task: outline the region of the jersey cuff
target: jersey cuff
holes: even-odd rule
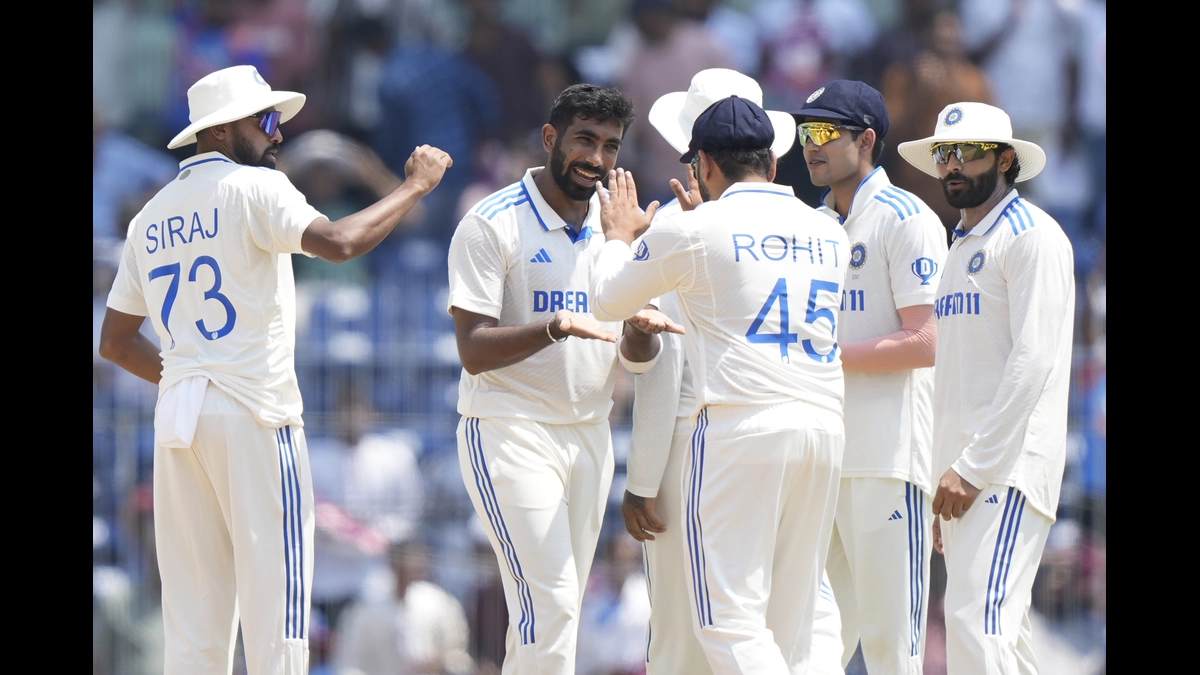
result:
[[[116,311],[130,315],[147,317],[148,313],[145,303],[132,299],[111,294],[107,297],[106,306]]]
[[[460,295],[453,295],[448,299],[447,311],[449,314],[454,306],[464,310],[498,319],[500,318],[501,310],[501,306]]]
[[[623,336],[619,339],[617,349],[620,362],[625,369],[634,374],[641,374],[647,372],[653,368],[663,351],[662,336],[655,334],[658,348],[654,357],[647,361],[637,362],[629,360],[623,353],[621,346],[625,337]]]
[[[964,480],[977,489],[982,490],[993,482],[984,478],[977,473],[968,468],[965,459],[961,457],[953,463],[951,468]]]
[[[901,309],[906,307],[924,305],[933,305],[936,299],[936,293],[932,291],[919,293],[894,296],[894,303],[897,309]]]
[[[657,498],[657,495],[659,488],[658,484],[652,487],[638,485],[633,483],[626,483],[626,490],[636,496],[646,498]]]

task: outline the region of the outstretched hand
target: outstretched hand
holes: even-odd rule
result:
[[[606,189],[600,181],[595,184],[601,201],[601,224],[607,240],[618,240],[630,244],[644,233],[649,226],[659,206],[659,201],[653,201],[644,212],[638,204],[636,188],[632,173],[620,168],[609,172],[609,182],[610,188]]]
[[[675,195],[683,211],[691,211],[704,201],[703,197],[700,190],[698,181],[694,172],[688,171],[688,185],[686,191],[680,180],[672,178],[669,182],[670,188]]]
[[[557,311],[552,322],[557,330],[553,332],[563,335],[568,335],[586,339],[597,339],[607,342],[613,343],[617,342],[619,336],[614,332],[607,329],[594,319],[587,315],[579,314],[564,309]]]
[[[684,327],[674,322],[667,315],[656,309],[648,307],[626,320],[633,328],[650,335],[666,332],[678,334],[685,334]]]

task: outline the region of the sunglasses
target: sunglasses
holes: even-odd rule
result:
[[[955,156],[961,163],[981,159],[986,156],[987,151],[997,149],[1000,145],[996,143],[974,142],[962,142],[958,143],[943,143],[935,145],[930,149],[936,164],[945,164],[951,156]]]
[[[249,116],[259,120],[259,125],[263,132],[269,136],[273,136],[280,125],[282,113],[278,111],[263,111]]]
[[[864,131],[863,127],[838,125],[822,122],[806,122],[798,125],[798,133],[801,146],[805,146],[810,139],[818,147],[841,137],[841,130],[854,131]]]

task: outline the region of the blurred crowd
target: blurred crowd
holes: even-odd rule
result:
[[[231,65],[254,64],[274,88],[307,93],[305,111],[284,127],[279,166],[316,207],[332,219],[356,211],[399,185],[411,148],[427,143],[447,150],[456,161],[439,186],[376,251],[338,266],[297,256],[297,371],[304,397],[317,505],[318,543],[311,638],[313,673],[496,673],[503,654],[506,616],[496,563],[461,484],[454,440],[459,363],[446,303],[446,247],[459,219],[475,202],[545,161],[538,134],[557,92],[578,80],[616,86],[632,98],[639,116],[626,137],[619,164],[637,173],[644,200],[669,198],[668,179],[685,176],[676,154],[643,119],[653,102],[664,93],[686,90],[695,71],[731,67],[760,80],[767,109],[797,110],[810,93],[833,78],[862,79],[883,92],[892,121],[882,162],[894,183],[921,196],[951,228],[959,216],[946,206],[938,183],[914,170],[893,151],[899,143],[929,135],[941,108],[960,99],[993,103],[1010,113],[1016,137],[1037,142],[1048,153],[1047,169],[1020,190],[1059,221],[1074,243],[1079,294],[1067,470],[1061,506],[1034,593],[1045,673],[1101,673],[1106,657],[1106,4],[1101,0],[449,0],[93,0],[93,645],[95,673],[149,673],[161,668],[161,616],[153,544],[151,474],[155,389],[96,356],[99,323],[129,220],[194,148],[166,152],[166,141],[187,124],[187,87],[203,75]],[[580,627],[579,673],[601,675],[642,673],[647,602],[639,548],[618,523],[632,384],[623,372],[612,417],[619,472]],[[797,152],[780,160],[778,179],[811,205],[819,197]],[[926,673],[945,672],[940,660],[936,556]]]

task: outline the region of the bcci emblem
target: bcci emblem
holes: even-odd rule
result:
[[[947,126],[953,126],[960,122],[963,116],[963,111],[959,108],[955,107],[949,111],[944,119],[944,124]]]
[[[911,270],[914,275],[921,279],[921,285],[929,285],[930,280],[937,272],[939,268],[938,264],[930,258],[922,257],[915,260],[911,266]]]
[[[821,87],[815,91],[806,99],[806,103],[811,103],[821,96],[825,92],[825,87]]]
[[[980,250],[975,253],[970,259],[967,266],[967,273],[972,276],[981,271],[986,261],[986,255],[984,251]]]
[[[649,259],[650,256],[647,244],[643,240],[639,245],[635,255],[634,260],[639,261],[643,261]]]
[[[862,268],[867,259],[866,245],[860,242],[854,245],[851,250],[851,257],[849,265],[851,269],[857,270]]]

